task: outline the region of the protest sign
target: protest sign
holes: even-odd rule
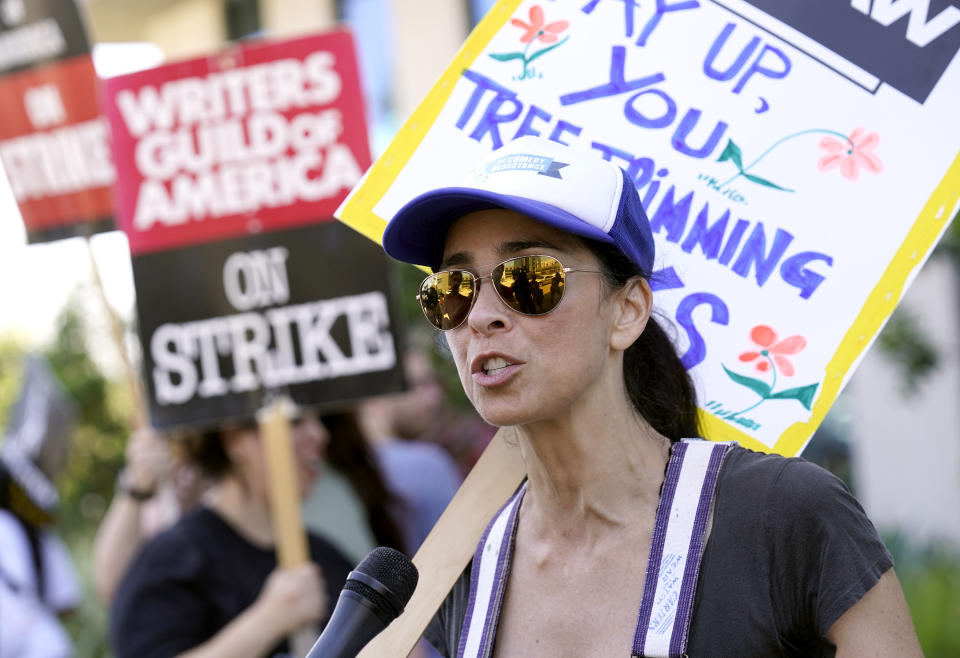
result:
[[[61,60],[88,53],[90,49],[82,20],[74,0],[4,0],[0,5],[0,74],[5,74],[29,68],[41,63]]]
[[[889,1],[803,4],[732,0],[643,3],[588,0],[554,2],[503,0],[489,12],[387,150],[337,211],[338,218],[379,242],[385,223],[404,203],[430,187],[459,184],[483,155],[517,137],[533,134],[594,151],[624,168],[635,180],[652,225],[658,252],[653,284],[657,308],[677,326],[677,348],[697,384],[706,436],[788,455],[800,453],[955,212],[960,194],[960,124],[955,120],[960,97],[960,10],[951,5],[927,16],[927,3],[896,4]]]
[[[55,481],[66,462],[77,411],[75,403],[69,398],[44,357],[38,354],[31,354],[26,357],[20,395],[11,410],[0,448],[0,468],[8,473],[13,482],[26,497],[30,504],[21,506],[20,511],[35,509],[34,517],[52,514],[59,502]],[[12,494],[2,490],[0,498],[8,500]]]
[[[153,426],[169,427],[250,415],[280,391],[302,404],[342,401],[402,388],[402,376],[396,355],[397,316],[390,302],[387,260],[376,246],[332,219],[332,213],[369,164],[370,158],[352,41],[348,32],[339,31],[282,42],[244,44],[210,57],[177,63],[106,81],[107,114],[111,122],[114,158],[118,168],[118,218],[130,241],[137,298],[139,328]]]
[[[113,229],[111,189],[115,179],[115,171],[110,156],[108,126],[100,114],[97,80],[80,16],[72,0],[43,0],[28,3],[21,0],[7,0],[0,5],[0,98],[3,120],[0,124],[0,158],[21,212],[30,243]]]

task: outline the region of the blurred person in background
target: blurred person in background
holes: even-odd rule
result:
[[[326,451],[327,464],[330,468],[321,482],[313,490],[304,507],[304,520],[306,525],[330,537],[334,543],[347,539],[348,534],[355,533],[362,545],[352,547],[363,556],[376,546],[387,546],[410,555],[410,548],[406,543],[404,530],[407,514],[403,501],[392,493],[362,431],[356,412],[350,408],[326,411],[321,417],[321,422],[328,428],[330,439]],[[332,495],[325,483],[335,471],[341,478],[338,485],[346,490],[339,495]],[[348,498],[351,502],[351,509],[343,509],[343,504]]]
[[[367,399],[361,403],[358,414],[366,437],[373,451],[388,487],[404,504],[407,514],[404,526],[405,541],[412,555],[418,549],[460,486],[462,478],[456,463],[444,449],[431,442],[420,440],[436,422],[444,402],[444,394],[439,380],[427,357],[420,349],[410,348],[404,354],[404,367],[409,388],[403,392]]]
[[[214,481],[198,506],[144,545],[120,583],[111,608],[111,642],[118,658],[139,658],[179,656],[202,657],[229,656],[234,658],[288,655],[286,636],[310,623],[325,625],[352,564],[326,540],[309,532],[308,538],[311,563],[292,569],[277,569],[273,526],[269,509],[267,474],[262,439],[253,420],[211,430],[187,442],[189,457]],[[329,432],[313,411],[303,411],[293,424],[292,439],[297,462],[301,496],[306,496],[321,473]]]
[[[175,454],[172,448],[172,440],[148,428],[141,428],[133,433],[126,446],[126,464],[119,474],[111,503],[97,531],[93,552],[94,581],[97,594],[104,603],[109,604],[120,580],[136,554],[146,540],[175,523],[181,514],[194,506],[209,483],[197,466]]]
[[[80,585],[69,554],[54,528],[58,498],[54,482],[66,464],[75,414],[74,404],[63,392],[44,359],[36,354],[26,359],[22,393],[13,407],[0,449],[0,658],[61,658],[72,654],[71,642],[59,619],[81,603]]]

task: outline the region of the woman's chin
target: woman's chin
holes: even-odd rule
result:
[[[477,410],[482,419],[488,424],[497,427],[507,427],[527,424],[535,420],[538,415],[531,410],[527,410],[513,407],[501,407],[498,405],[491,405],[477,409]]]
[[[299,474],[300,491],[299,491],[301,500],[306,499],[311,493],[323,474],[323,470],[321,466],[316,468],[312,468],[306,471],[302,469]]]

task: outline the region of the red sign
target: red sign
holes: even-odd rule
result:
[[[108,222],[113,213],[111,190],[115,180],[115,172],[110,153],[108,123],[101,117],[97,97],[97,80],[91,57],[83,55],[3,77],[0,81],[0,105],[3,114],[0,123],[0,158],[17,201],[31,242],[73,234],[78,223]]]
[[[241,45],[215,56],[173,64],[105,81],[106,113],[112,128],[114,160],[118,168],[117,215],[134,254],[172,248],[332,219],[334,211],[371,162],[352,38],[348,32],[340,30],[284,42]]]

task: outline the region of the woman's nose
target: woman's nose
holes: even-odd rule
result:
[[[490,279],[481,280],[475,303],[468,317],[467,322],[471,329],[483,334],[502,329],[507,329],[511,325],[510,311],[499,297]]]

